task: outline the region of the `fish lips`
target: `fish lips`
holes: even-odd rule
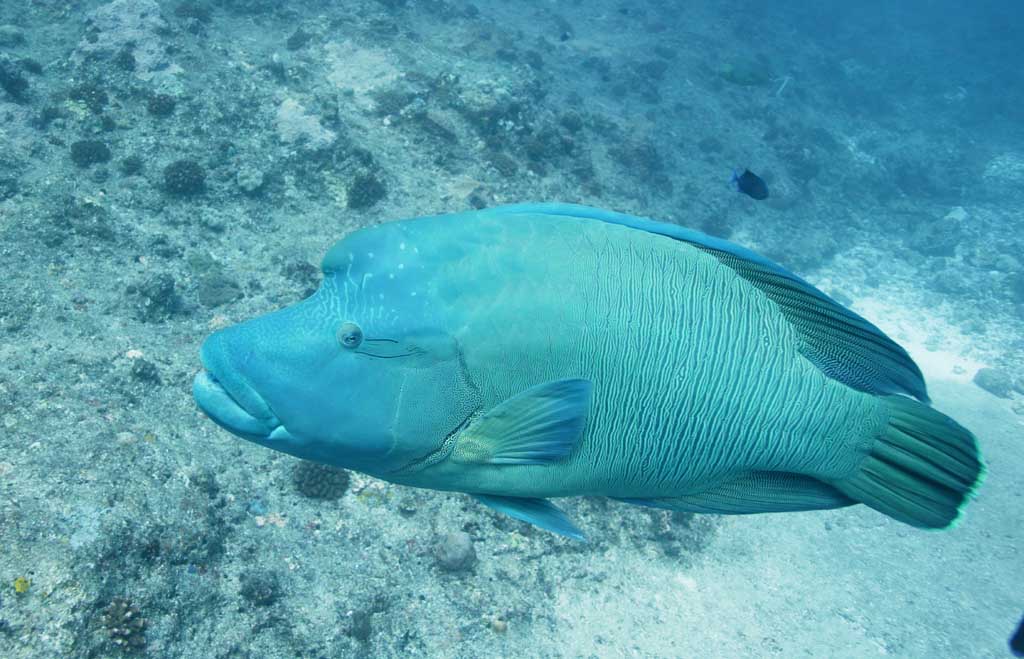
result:
[[[208,341],[202,346],[201,357],[204,368],[194,377],[192,390],[193,396],[198,406],[213,421],[230,432],[252,441],[266,441],[286,433],[280,421],[263,398],[233,369],[225,365],[223,357],[215,342]]]

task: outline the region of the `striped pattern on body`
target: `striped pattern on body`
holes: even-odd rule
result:
[[[448,229],[445,240],[465,241],[462,231],[491,237],[461,259],[445,264],[436,285],[458,322],[457,333],[469,371],[490,407],[539,382],[570,377],[588,378],[594,383],[593,406],[582,443],[565,463],[543,466],[481,466],[462,474],[452,474],[452,488],[531,497],[592,494],[638,497],[671,496],[700,491],[749,470],[783,470],[830,477],[845,475],[863,458],[874,434],[884,425],[884,414],[876,399],[831,380],[799,354],[799,338],[771,300],[707,253],[679,241],[615,225],[570,218],[522,215],[483,219]]]

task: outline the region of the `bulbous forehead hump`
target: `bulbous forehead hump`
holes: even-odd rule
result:
[[[335,244],[323,259],[324,282],[332,289],[332,296],[341,306],[342,315],[365,324],[372,322],[374,331],[399,324],[424,323],[440,311],[434,307],[437,301],[431,293],[439,268],[459,250],[459,241],[444,235],[444,229],[428,218],[412,221],[394,222],[358,230]]]
[[[481,239],[481,233],[472,221],[453,215],[442,215],[391,222],[357,230],[336,243],[327,253],[322,262],[322,268],[325,274],[352,270],[359,274],[365,271],[380,275],[389,267],[398,269],[425,268],[440,260],[448,260],[462,256],[468,250],[472,250]]]

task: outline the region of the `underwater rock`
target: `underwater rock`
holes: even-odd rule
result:
[[[499,174],[505,177],[510,177],[514,176],[518,173],[519,167],[517,161],[505,152],[498,151],[494,151],[487,154],[487,158],[489,162]]]
[[[1019,272],[1009,275],[1007,283],[1011,297],[1017,304],[1024,304],[1024,272]]]
[[[110,242],[117,236],[109,209],[96,199],[88,197],[73,197],[69,196],[60,200],[53,212],[53,221],[50,231],[40,234],[44,241],[51,246],[63,243],[71,234],[88,240]]]
[[[132,309],[135,317],[144,322],[157,322],[165,320],[182,309],[182,301],[175,289],[175,282],[171,274],[161,273],[150,276],[138,284],[132,284],[127,287],[126,291],[132,301]]]
[[[669,64],[662,60],[655,59],[642,62],[638,64],[634,67],[635,72],[640,76],[648,79],[652,82],[657,83],[663,82],[669,69]]]
[[[197,290],[197,298],[200,304],[208,308],[216,307],[233,301],[242,296],[241,288],[237,282],[220,272],[207,274],[199,279]]]
[[[32,126],[41,131],[46,131],[54,120],[65,118],[65,113],[61,107],[53,105],[49,105],[42,108],[38,113],[31,121]]]
[[[169,193],[180,196],[195,196],[205,191],[205,170],[195,161],[182,159],[169,164],[164,170],[164,182],[163,189]]]
[[[956,248],[964,236],[958,222],[942,220],[920,224],[907,239],[907,246],[926,256],[939,257],[950,257],[955,256]]]
[[[387,191],[385,186],[378,177],[371,173],[362,173],[353,178],[348,187],[347,193],[347,205],[349,209],[358,210],[369,208],[383,199],[386,195]]]
[[[454,107],[472,126],[483,140],[492,148],[499,148],[513,140],[526,124],[529,107],[527,101],[516,96],[505,88],[481,83],[476,86],[462,90],[455,100]]]
[[[313,35],[305,31],[301,27],[296,29],[286,41],[286,48],[290,51],[300,50],[309,43],[313,36]]]
[[[212,16],[211,11],[206,5],[191,1],[187,1],[178,5],[174,11],[174,15],[179,18],[196,20],[201,23],[206,23],[210,22]]]
[[[448,572],[462,572],[470,570],[475,565],[477,558],[471,537],[467,533],[461,531],[446,534],[440,538],[433,548],[437,564],[440,568]]]
[[[563,158],[571,156],[576,149],[576,143],[568,133],[560,131],[552,127],[543,127],[525,141],[524,149],[527,160],[531,169],[539,173],[547,172],[547,165],[556,165]]]
[[[1014,388],[1013,378],[1008,374],[1001,370],[993,368],[982,368],[976,374],[973,380],[976,385],[995,396],[1000,398],[1009,399]]]
[[[102,142],[95,140],[81,140],[71,144],[70,151],[71,158],[75,165],[81,168],[86,168],[94,164],[103,163],[108,162],[111,158],[111,152],[107,146]]]
[[[364,602],[351,612],[349,627],[345,631],[346,635],[361,642],[369,640],[373,633],[373,614],[387,611],[391,605],[389,597],[383,593],[379,593],[369,602]]]
[[[422,133],[429,137],[437,139],[452,146],[458,142],[458,136],[452,129],[445,125],[439,116],[427,111],[411,113],[413,122]]]
[[[147,110],[150,115],[161,117],[165,117],[172,114],[176,106],[176,98],[167,94],[154,94],[147,100]]]
[[[4,201],[13,197],[18,194],[21,188],[18,179],[13,177],[0,177],[0,201]]]
[[[370,638],[373,630],[372,625],[372,611],[354,611],[351,617],[351,622],[346,634],[359,641],[364,642]]]
[[[406,108],[418,100],[419,97],[413,92],[403,87],[391,87],[373,92],[372,96],[375,106],[376,113],[384,116],[391,115],[398,115]],[[418,101],[422,104],[422,99]]]
[[[95,114],[101,114],[109,102],[109,97],[104,86],[98,80],[80,84],[73,88],[68,94],[68,98],[82,104]]]
[[[241,166],[236,175],[236,183],[243,193],[249,195],[253,195],[260,191],[265,182],[265,174],[260,170],[251,164],[247,163]]]
[[[141,173],[144,168],[144,163],[141,157],[135,155],[131,155],[121,160],[119,167],[122,174],[126,176],[133,176]]]
[[[473,209],[482,209],[495,204],[495,196],[491,190],[483,186],[478,186],[466,197],[466,201]]]
[[[698,141],[697,145],[699,150],[706,155],[717,154],[723,152],[724,146],[719,138],[712,136],[707,136]]]
[[[961,206],[955,206],[945,215],[943,219],[950,222],[962,223],[968,220],[970,216],[968,212]]]
[[[927,287],[937,292],[951,297],[956,296],[970,296],[974,290],[973,287],[975,284],[970,277],[966,276],[963,268],[953,266],[949,266],[937,271],[934,276],[927,280]]]
[[[0,47],[8,48],[23,45],[27,42],[24,33],[15,26],[7,24],[0,25]]]
[[[121,50],[113,57],[112,62],[114,66],[124,71],[130,72],[135,71],[137,63],[134,55],[131,49],[126,47]]]
[[[1024,184],[1024,155],[1013,153],[1004,153],[993,158],[986,164],[983,175],[984,186],[992,193],[997,194],[1007,193],[1016,195]]]
[[[579,133],[584,127],[584,121],[582,116],[576,111],[571,110],[559,116],[559,124],[571,134]]]
[[[293,259],[284,263],[280,269],[280,274],[300,287],[302,299],[314,293],[321,279],[321,272],[320,268],[311,264],[307,261],[300,259]]]
[[[817,177],[821,171],[821,163],[815,156],[811,149],[804,147],[796,147],[785,149],[780,149],[780,156],[785,160],[786,170],[794,180],[804,185]]]
[[[202,253],[192,253],[187,260],[191,271],[197,283],[196,296],[201,305],[208,308],[216,307],[230,302],[242,296],[241,286],[224,272],[223,266],[208,254]]]
[[[130,368],[130,373],[133,379],[140,382],[151,384],[160,384],[161,380],[158,369],[154,363],[146,359],[140,357],[132,360]]]
[[[94,57],[113,56],[124,53],[131,57],[132,69],[144,74],[165,66],[167,54],[162,35],[168,33],[167,24],[162,17],[160,4],[155,0],[113,0],[88,13],[89,28],[76,48],[75,59],[81,62]]]
[[[269,606],[278,600],[281,595],[280,581],[276,573],[259,570],[251,570],[240,576],[240,594],[247,601],[256,606]]]
[[[21,101],[29,86],[28,80],[24,77],[18,69],[17,65],[5,56],[0,57],[0,87],[16,101]]]

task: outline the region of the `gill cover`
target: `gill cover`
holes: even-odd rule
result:
[[[386,356],[366,357],[378,368],[390,372],[397,380],[393,405],[394,415],[389,424],[392,437],[392,447],[379,461],[372,473],[391,472],[423,459],[441,447],[444,440],[458,429],[482,404],[481,396],[465,369],[457,343],[450,335],[437,331],[421,330],[391,342],[382,342],[370,349],[376,354],[403,354],[407,356],[392,359]]]

